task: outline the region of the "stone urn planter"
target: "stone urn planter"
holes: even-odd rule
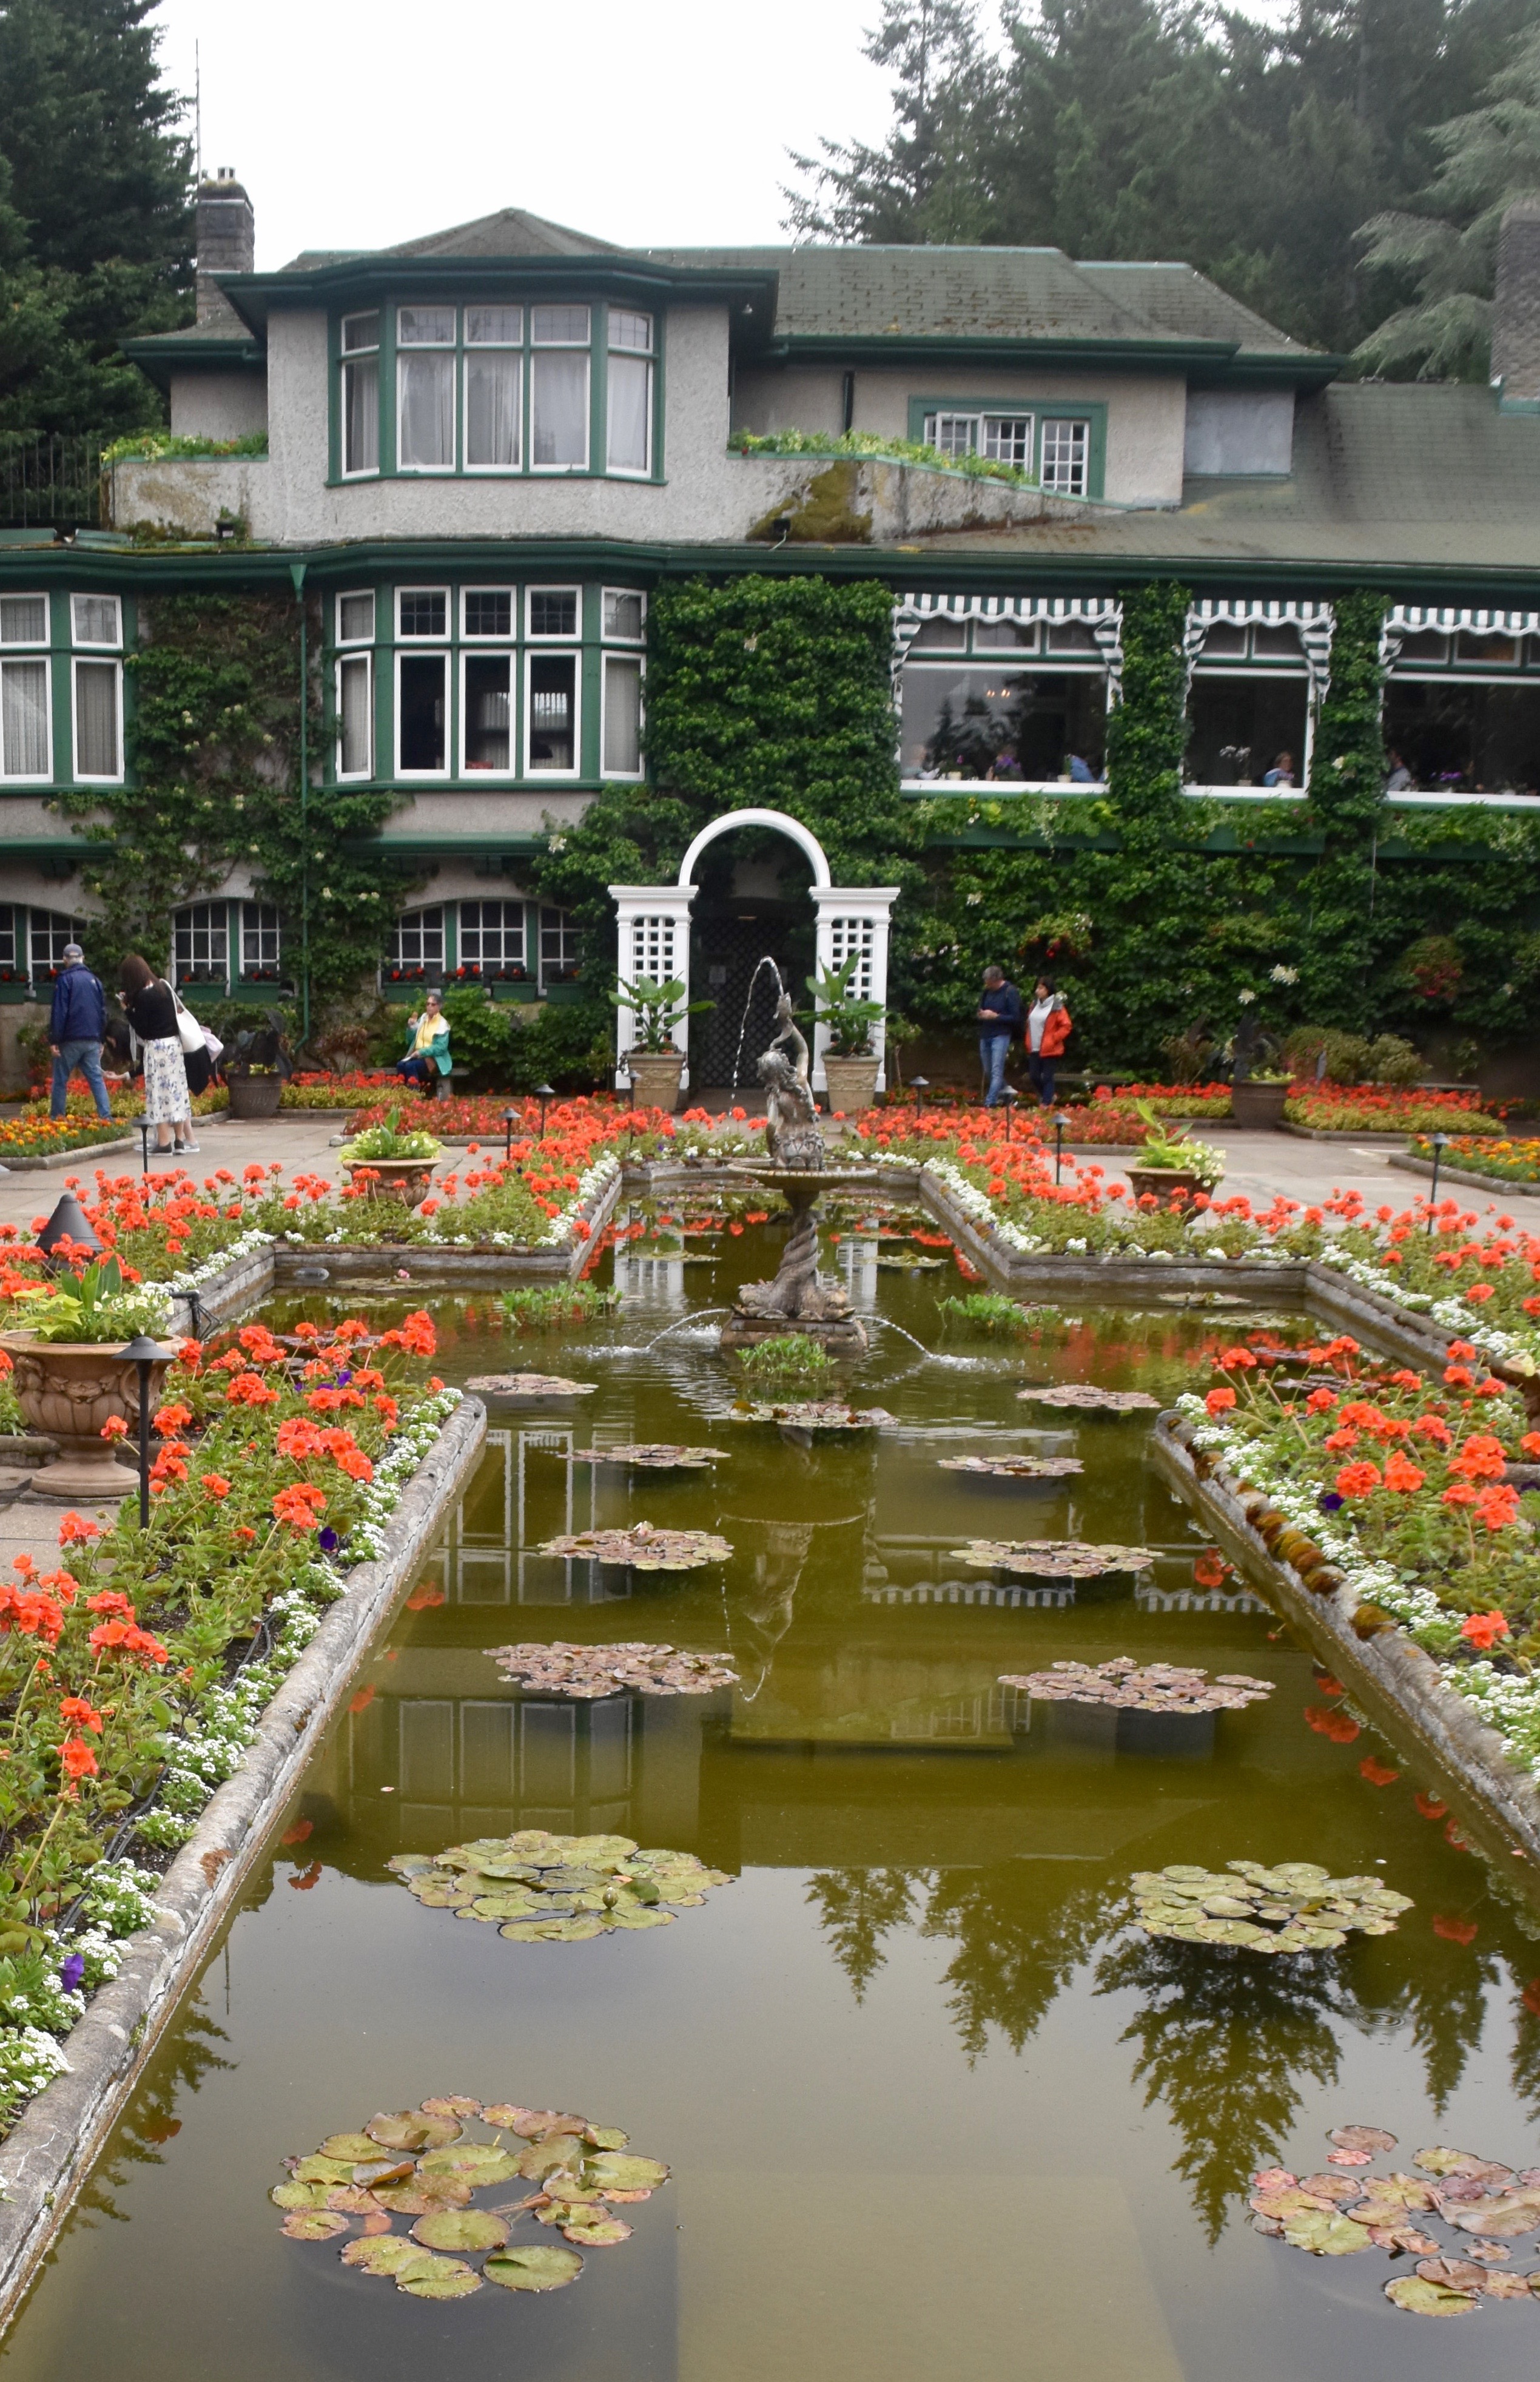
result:
[[[1155,1194],[1164,1206],[1168,1206],[1174,1197],[1179,1197],[1183,1207],[1189,1206],[1196,1194],[1210,1187],[1198,1173],[1186,1170],[1141,1166],[1131,1163],[1125,1170],[1131,1191],[1136,1200],[1147,1192]]]
[[[285,1078],[277,1074],[237,1074],[228,1077],[229,1117],[238,1120],[269,1119],[278,1113]]]
[[[829,1112],[854,1115],[871,1108],[874,1101],[878,1063],[876,1056],[840,1056],[825,1053],[825,1062]]]
[[[1291,1087],[1289,1083],[1259,1082],[1247,1079],[1233,1084],[1231,1094],[1232,1111],[1235,1123],[1241,1126],[1277,1130],[1283,1121],[1284,1108]]]
[[[371,1198],[389,1198],[415,1209],[428,1194],[436,1162],[430,1159],[394,1159],[377,1158],[343,1162],[351,1185]]]
[[[683,1055],[678,1051],[646,1052],[632,1050],[628,1057],[633,1098],[638,1107],[655,1108],[671,1114],[678,1107],[684,1062]]]
[[[73,1503],[116,1501],[138,1489],[138,1472],[117,1460],[114,1443],[102,1438],[103,1426],[115,1418],[127,1423],[129,1443],[137,1445],[139,1424],[138,1372],[134,1363],[122,1363],[117,1344],[43,1342],[22,1331],[0,1334],[0,1344],[13,1360],[13,1385],[29,1429],[55,1442],[59,1454],[32,1475],[32,1491]],[[149,1390],[152,1414],[159,1406],[172,1355],[151,1368]]]

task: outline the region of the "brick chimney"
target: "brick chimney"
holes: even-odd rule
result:
[[[197,319],[201,324],[230,311],[213,276],[220,273],[249,273],[254,269],[254,214],[249,196],[231,168],[220,168],[214,179],[203,178],[197,190]]]
[[[1505,399],[1540,399],[1540,193],[1517,200],[1504,213],[1499,232],[1491,345],[1491,377],[1501,384]]]

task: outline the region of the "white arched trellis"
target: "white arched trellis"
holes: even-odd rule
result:
[[[701,854],[720,836],[756,826],[783,834],[802,852],[813,870],[811,895],[816,912],[815,955],[818,968],[840,969],[856,961],[850,990],[860,998],[886,1003],[891,910],[898,887],[835,887],[823,845],[802,822],[775,810],[752,807],[722,814],[696,835],[682,858],[677,883],[671,886],[609,886],[617,914],[619,974],[629,983],[642,975],[657,981],[680,980],[689,998],[691,907],[699,889],[691,879]],[[623,1007],[618,1013],[617,1087],[623,1089],[629,1081],[629,1058],[636,1038],[634,1015]],[[829,1036],[821,1025],[814,1033],[812,1077],[815,1089],[826,1089],[824,1058]],[[877,1088],[885,1088],[885,1026],[877,1023],[872,1039],[878,1060]],[[677,1049],[687,1051],[688,1024],[682,1017],[673,1032]]]

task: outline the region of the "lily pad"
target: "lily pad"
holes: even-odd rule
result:
[[[1149,1549],[1110,1543],[1094,1545],[1077,1541],[1029,1540],[1018,1541],[971,1541],[965,1547],[950,1550],[950,1559],[975,1569],[1002,1569],[1035,1577],[1080,1578],[1150,1569],[1155,1558]]]
[[[580,2253],[553,2244],[533,2244],[506,2250],[488,2259],[483,2271],[485,2279],[514,2290],[544,2291],[560,2289],[575,2280],[584,2263]]]
[[[785,1428],[817,1433],[854,1431],[880,1429],[894,1422],[896,1418],[887,1410],[877,1407],[861,1410],[837,1400],[777,1403],[751,1403],[734,1409],[731,1419],[740,1422],[770,1422]]]
[[[378,2206],[394,2214],[419,2216],[467,2204],[471,2195],[472,2184],[463,2177],[435,2176],[375,2189],[371,2194]]]
[[[1510,2179],[1513,2170],[1500,2163],[1484,2160],[1474,2155],[1447,2146],[1435,2146],[1415,2152],[1414,2163],[1427,2172],[1438,2176],[1454,2176],[1492,2183],[1505,2182]]]
[[[421,2106],[425,2114],[432,2116],[474,2118],[482,2114],[482,2106],[478,2100],[466,2096],[460,2095],[425,2099]]]
[[[318,2241],[332,2239],[348,2230],[348,2221],[346,2216],[321,2209],[292,2210],[284,2219],[280,2229],[287,2239],[308,2241]]]
[[[1070,1702],[1111,1709],[1195,1713],[1241,1709],[1272,1693],[1273,1682],[1233,1673],[1211,1681],[1205,1669],[1160,1664],[1142,1664],[1125,1655],[1095,1666],[1073,1662],[1057,1662],[1048,1669],[1026,1675],[1001,1675],[1000,1682],[1045,1702]]]
[[[415,2110],[376,2114],[364,2130],[373,2143],[386,2149],[415,2152],[454,2143],[463,2130],[457,2120]]]
[[[1056,1407],[1121,1414],[1147,1410],[1158,1410],[1160,1400],[1145,1392],[1106,1389],[1083,1382],[1024,1388],[1016,1394],[1022,1401]]]
[[[651,1443],[624,1444],[570,1452],[567,1461],[594,1465],[622,1465],[634,1468],[665,1470],[706,1468],[727,1458],[727,1452],[710,1447],[669,1443]]]
[[[411,2228],[411,2238],[428,2249],[439,2252],[475,2252],[502,2247],[508,2239],[508,2227],[501,2217],[482,2209],[468,2208],[461,2210],[447,2210],[420,2217]]]
[[[482,2278],[461,2260],[425,2256],[423,2263],[399,2268],[395,2276],[397,2290],[415,2297],[435,2301],[468,2297],[482,2288]]]
[[[1447,2211],[1452,2224],[1461,2230],[1499,2240],[1514,2239],[1540,2229],[1540,2209],[1519,2200],[1494,2198],[1462,2204]]]
[[[321,2143],[319,2155],[334,2160],[347,2162],[371,2162],[379,2159],[379,2148],[375,2140],[363,2131],[334,2134]]]
[[[643,1520],[628,1529],[593,1529],[558,1537],[544,1543],[538,1552],[549,1556],[592,1560],[603,1565],[648,1571],[686,1571],[729,1560],[734,1550],[727,1541],[708,1532],[660,1529]]]
[[[332,2184],[350,2183],[353,2179],[353,2162],[313,2155],[299,2161],[293,2170],[296,2181]]]
[[[1132,1879],[1136,1923],[1149,1935],[1184,1942],[1228,1944],[1272,1955],[1339,1948],[1351,1932],[1380,1934],[1395,1930],[1387,1909],[1410,1908],[1410,1897],[1394,1895],[1371,1877],[1336,1878],[1314,1863],[1282,1864],[1271,1870],[1248,1861],[1233,1861],[1221,1872],[1176,1863],[1160,1872],[1136,1872]],[[1337,2166],[1368,2164],[1370,2151],[1342,2147],[1330,2154]]]
[[[400,2268],[417,2264],[423,2253],[409,2238],[396,2234],[351,2240],[339,2253],[344,2264],[375,2276],[394,2276]]]
[[[1480,2293],[1488,2278],[1481,2266],[1465,2259],[1444,2257],[1430,2257],[1419,2263],[1416,2271],[1423,2279],[1441,2285],[1448,2289]]]
[[[1454,2316],[1475,2311],[1480,2303],[1477,2299],[1414,2275],[1397,2278],[1385,2284],[1385,2296],[1403,2311],[1438,2317]]]
[[[585,2173],[603,2190],[610,2186],[624,2190],[653,2189],[666,2181],[671,2172],[666,2166],[654,2159],[627,2152],[601,2151],[586,2161]]]
[[[1292,2245],[1326,2256],[1354,2254],[1373,2247],[1368,2229],[1339,2212],[1304,2209],[1294,2214],[1284,2222],[1284,2238]]]
[[[976,1455],[937,1459],[939,1468],[975,1477],[1034,1480],[1062,1478],[1079,1474],[1083,1470],[1082,1460],[1071,1457],[1035,1457],[1023,1455],[1008,1455],[998,1456]]]
[[[273,2204],[285,2210],[291,2211],[324,2208],[328,2186],[319,2183],[288,2182],[273,2188],[269,2195]]]
[[[1329,2139],[1338,2148],[1372,2153],[1386,2152],[1397,2147],[1397,2137],[1383,2129],[1359,2125],[1350,2125],[1332,2130]]]
[[[1532,2280],[1528,2276],[1499,2272],[1485,2272],[1483,2278],[1482,2291],[1485,2297],[1495,2300],[1510,2299],[1528,2299],[1533,2296]]]
[[[604,2246],[616,2244],[631,2237],[630,2225],[598,2209],[587,2212],[576,2212],[568,2221],[563,2223],[561,2229],[568,2241],[586,2246]]]
[[[525,1688],[586,1701],[627,1691],[657,1694],[703,1694],[735,1682],[738,1676],[725,1657],[690,1652],[666,1645],[629,1642],[617,1645],[585,1646],[561,1641],[546,1645],[536,1640],[488,1650],[508,1680]]]
[[[665,1848],[639,1848],[633,1839],[614,1833],[568,1836],[525,1829],[507,1838],[484,1838],[447,1848],[429,1871],[403,1876],[402,1883],[419,1898],[454,1906],[458,1917],[496,1925],[506,1940],[529,1943],[579,1943],[605,1932],[636,1931],[668,1923],[674,1912],[656,1906],[698,1907],[708,1891],[730,1881],[727,1873],[709,1868],[691,1854]],[[418,2125],[451,2122],[425,2110],[402,2114],[397,2130],[411,2131]],[[440,1893],[436,1881],[454,1880],[453,1895]],[[435,2109],[457,2106],[444,2101]]]

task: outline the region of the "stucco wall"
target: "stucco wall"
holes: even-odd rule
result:
[[[855,374],[852,428],[907,439],[911,397],[1002,399],[1031,406],[1064,399],[1104,402],[1108,407],[1105,499],[1123,504],[1173,506],[1180,500],[1186,418],[1186,383],[1181,375],[1010,372],[918,365],[898,369],[860,368]],[[838,430],[842,422],[843,372],[833,365],[824,370],[739,369],[734,398],[733,426],[760,430],[792,428]]]
[[[141,522],[180,530],[194,537],[213,537],[220,513],[239,516],[249,523],[252,536],[261,541],[280,540],[283,510],[280,491],[268,460],[261,457],[170,458],[156,461],[130,459],[113,464],[110,481],[111,525],[123,531]]]
[[[262,372],[199,372],[171,374],[170,400],[171,429],[176,436],[232,439],[265,431],[268,425],[266,379]]]

